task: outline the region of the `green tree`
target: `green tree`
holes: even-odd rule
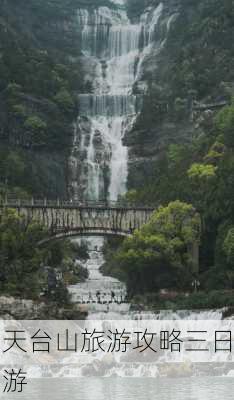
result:
[[[23,217],[19,216],[16,211],[8,209],[1,213],[0,228],[0,288],[5,293],[27,298],[38,297],[40,290],[40,266],[43,259],[43,252],[38,249],[37,243],[43,236],[43,230],[40,225],[39,225],[33,221],[29,222]]]
[[[213,178],[217,175],[216,174],[217,167],[211,164],[204,164],[194,163],[190,168],[188,171],[188,175],[191,179],[206,180]]]
[[[8,185],[13,185],[17,182],[21,181],[23,177],[25,169],[25,164],[23,159],[19,152],[14,151],[10,151],[4,161],[4,174]]]
[[[46,143],[46,137],[47,123],[40,118],[39,116],[33,115],[34,116],[30,116],[25,120],[24,124],[24,128],[26,129],[27,136],[26,134],[26,140],[27,144],[33,145],[44,144]]]
[[[74,102],[72,97],[68,90],[64,88],[63,88],[55,95],[54,99],[55,101],[63,111],[63,112],[67,112],[69,113],[74,111]]]
[[[190,250],[195,242],[199,246],[201,228],[199,215],[191,205],[178,201],[170,203],[167,207],[160,207],[152,216],[149,222],[129,238],[125,240],[117,256],[117,262],[121,267],[125,276],[130,293],[152,291],[160,288],[173,286],[176,287],[187,287],[191,282],[194,265]]]
[[[24,127],[30,131],[35,132],[37,133],[45,130],[47,126],[46,122],[43,121],[40,117],[36,116],[31,116],[27,118],[24,124]]]

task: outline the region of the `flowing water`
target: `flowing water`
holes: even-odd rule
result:
[[[79,116],[74,128],[74,143],[71,159],[71,181],[72,195],[74,199],[103,200],[101,199],[116,200],[125,193],[128,173],[128,151],[123,142],[124,135],[132,126],[141,107],[142,94],[134,95],[134,85],[140,79],[144,62],[154,49],[154,54],[161,51],[167,36],[157,41],[156,32],[164,11],[162,2],[155,8],[150,8],[142,14],[137,23],[132,23],[127,16],[125,0],[115,0],[116,8],[103,7],[79,9],[77,15],[78,24],[81,29],[81,39],[84,64],[88,70],[87,74],[92,82],[92,90],[79,96]],[[223,367],[203,367],[204,375],[213,374],[217,377],[197,378],[201,373],[198,368],[192,370],[190,365],[184,366],[173,369],[173,376],[180,372],[190,377],[169,379],[170,371],[159,372],[158,367],[140,367],[131,372],[137,379],[126,378],[124,369],[111,368],[105,378],[85,378],[85,381],[72,379],[60,381],[64,386],[59,390],[55,384],[55,392],[50,398],[62,399],[69,396],[70,399],[148,399],[215,400],[232,398],[233,387],[233,373],[231,365],[226,371]],[[124,284],[113,278],[103,276],[99,270],[104,262],[102,250],[104,238],[91,238],[87,242],[89,249],[89,259],[82,264],[90,271],[88,281],[69,287],[73,302],[79,305],[81,309],[88,312],[88,320],[144,320],[148,319],[161,320],[222,320],[222,310],[198,312],[184,311],[160,311],[156,313],[132,311],[126,300],[126,288]],[[170,28],[174,14],[166,20],[166,33]],[[31,399],[38,399],[38,389],[36,383],[35,392],[31,391]],[[44,389],[40,388],[41,394],[46,393],[47,385]],[[228,375],[230,378],[221,378],[216,376]]]
[[[155,7],[149,7],[133,24],[128,18],[125,0],[114,0],[115,7],[85,7],[77,10],[77,22],[80,35],[84,66],[88,69],[92,65],[92,90],[79,95],[79,116],[75,125],[74,144],[71,159],[71,177],[72,195],[74,199],[102,200],[103,198],[115,201],[126,192],[126,184],[128,173],[128,151],[122,142],[127,130],[132,126],[141,107],[141,95],[134,95],[134,84],[140,79],[143,63],[146,57],[152,53],[157,54],[163,46],[175,14],[163,18],[164,7],[162,3]],[[90,259],[82,265],[89,270],[89,278],[86,282],[70,287],[73,301],[88,311],[90,319],[150,318],[151,313],[143,313],[139,315],[130,312],[130,306],[126,301],[126,289],[124,284],[115,279],[103,276],[99,270],[104,262],[102,251],[104,238],[92,238],[87,241]],[[170,314],[171,319],[187,317],[197,319],[199,315],[192,313]],[[204,313],[201,319],[221,319],[222,312]],[[159,25],[164,21],[165,35],[157,37]],[[160,312],[159,318],[169,318],[167,313]]]
[[[72,178],[71,189],[73,198],[79,199],[99,200],[103,199],[116,200],[126,192],[126,185],[128,173],[128,152],[127,147],[123,145],[123,139],[126,133],[132,126],[141,107],[142,95],[134,95],[134,85],[140,75],[142,63],[154,44],[155,30],[162,14],[163,8],[161,2],[156,9],[149,9],[141,17],[137,23],[131,23],[127,15],[125,1],[115,2],[116,7],[81,8],[77,11],[77,20],[81,38],[84,68],[88,69],[93,66],[89,78],[89,83],[92,87],[89,93],[79,94],[79,117],[75,125],[74,144],[70,161]]]
[[[103,253],[102,252],[103,238],[93,238],[86,242],[89,247],[89,259],[83,263],[83,267],[87,268],[89,273],[89,277],[87,281],[70,287],[70,291],[73,301],[81,305],[82,310],[88,311],[90,319],[96,320],[101,319],[106,319],[125,318],[129,311],[130,306],[126,301],[126,289],[125,285],[116,279],[109,277],[104,277],[100,271],[100,267],[103,265],[104,261]]]
[[[102,248],[104,242],[103,238],[95,237],[85,241],[88,246],[89,252],[89,259],[83,262],[79,260],[77,262],[82,264],[83,267],[88,269],[89,277],[85,283],[81,283],[74,285],[69,288],[74,303],[80,304],[83,311],[87,311],[89,315],[88,318],[94,320],[120,319],[118,320],[130,319],[134,320],[137,319],[144,320],[152,318],[155,320],[178,320],[182,319],[197,320],[221,320],[223,315],[223,310],[193,311],[182,310],[177,312],[173,312],[169,310],[159,311],[155,313],[143,311],[132,311],[130,306],[127,302],[127,294],[125,284],[112,277],[106,277],[99,271],[104,262],[104,258]],[[80,245],[81,239],[75,239]]]
[[[163,11],[162,2],[155,8],[148,9],[139,19],[138,23],[132,23],[127,16],[126,1],[114,1],[116,7],[83,8],[78,10],[77,15],[78,27],[80,31],[84,65],[93,64],[94,68],[91,92],[79,95],[79,116],[75,125],[74,145],[71,158],[72,194],[74,199],[102,200],[106,199],[115,201],[126,192],[126,185],[128,173],[128,149],[123,143],[124,134],[132,127],[141,106],[142,96],[133,94],[134,84],[140,75],[142,62],[154,45],[155,31]],[[104,261],[101,250],[105,239],[94,239],[87,241],[90,249],[90,258],[84,265],[89,270],[89,280],[85,283],[70,287],[73,301],[84,306],[92,317],[106,318],[125,317],[129,310],[129,306],[126,302],[126,289],[124,285],[115,279],[103,277],[98,270]],[[99,248],[99,252],[91,251],[95,248]]]
[[[86,379],[74,379],[60,380],[62,379],[37,380],[30,383],[23,393],[6,394],[3,398],[11,399],[38,400],[45,398],[52,400],[61,400],[65,399],[74,400],[147,400],[221,400],[233,400],[234,382],[233,378],[213,378],[175,379],[137,379],[106,378],[102,379],[94,378]],[[53,387],[53,392],[50,388]]]
[[[71,172],[71,195],[76,200],[116,200],[125,193],[128,173],[128,151],[123,142],[124,135],[132,126],[141,107],[142,96],[134,94],[134,85],[140,79],[144,61],[154,49],[155,54],[161,50],[167,38],[157,41],[156,33],[164,8],[161,2],[156,8],[149,8],[134,24],[129,20],[126,10],[126,0],[111,0],[116,7],[85,7],[77,11],[77,24],[80,31],[84,66],[90,78],[91,89],[79,96],[79,116],[74,126],[74,139],[72,153],[70,160]],[[85,369],[76,367],[73,357],[78,356],[67,353],[63,361],[50,368],[51,355],[42,356],[41,363],[31,367],[29,376],[38,377],[29,381],[22,393],[14,393],[0,394],[0,398],[18,398],[34,400],[45,398],[52,400],[63,400],[67,398],[71,400],[130,400],[134,399],[187,400],[228,400],[233,398],[234,382],[234,371],[231,364],[227,370],[224,364],[212,367],[203,366],[203,373],[209,375],[212,371],[213,377],[198,377],[201,373],[198,365],[195,369],[189,363],[176,366],[155,365],[130,362],[127,366],[111,364],[108,358],[104,360],[104,379],[100,374],[100,365],[93,357],[89,367],[96,377],[81,377]],[[73,301],[88,313],[88,322],[108,320],[179,320],[183,319],[198,320],[222,320],[222,311],[193,312],[183,311],[161,311],[157,313],[132,311],[126,300],[126,288],[124,284],[113,278],[103,276],[100,269],[104,261],[102,250],[104,238],[93,238],[87,241],[89,249],[89,259],[81,264],[88,269],[89,275],[88,281],[69,287]],[[170,29],[174,15],[166,20],[166,31]],[[0,383],[4,388],[5,382],[1,374]],[[54,321],[50,326],[56,329]],[[177,379],[169,379],[172,375]],[[75,325],[73,320],[70,325]]]

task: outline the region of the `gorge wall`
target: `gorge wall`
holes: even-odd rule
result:
[[[148,89],[144,97],[142,110],[139,114],[132,130],[125,135],[124,143],[128,146],[129,162],[128,189],[142,189],[149,182],[148,177],[157,176],[158,162],[164,158],[170,144],[188,144],[197,136],[212,128],[212,120],[217,110],[208,109],[197,118],[191,119],[193,105],[218,103],[223,101],[229,103],[234,93],[233,86],[233,47],[231,43],[234,36],[233,25],[234,18],[232,2],[228,0],[222,3],[212,0],[208,2],[179,0],[179,1],[165,0],[163,4],[164,10],[161,22],[156,28],[154,50],[144,59],[140,81],[137,88],[142,80]],[[163,26],[163,15],[167,22],[167,33],[164,37],[165,23]],[[136,7],[137,1],[132,1],[132,13]],[[157,40],[161,41],[160,51],[157,51]]]
[[[214,0],[205,5],[203,1],[167,0],[59,0],[55,2],[48,0],[29,0],[26,5],[22,1],[11,0],[0,2],[0,95],[1,189],[20,189],[36,196],[85,198],[115,200],[128,189],[141,187],[151,173],[155,163],[166,149],[168,144],[189,141],[194,133],[194,124],[190,118],[192,100],[207,102],[220,98],[228,98],[232,90],[233,72],[233,53],[230,41],[233,36],[232,9],[230,0],[218,5]]]
[[[73,21],[75,20],[77,3],[69,0],[52,2],[30,0],[26,2],[22,1],[1,1],[0,8],[0,155],[0,192],[13,191],[21,195],[29,194],[39,197],[65,197],[67,190],[67,160],[72,140],[72,122],[75,116],[76,102],[74,93],[80,90],[82,83],[82,73],[78,58],[80,53],[76,30]]]

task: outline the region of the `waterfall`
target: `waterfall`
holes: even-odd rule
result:
[[[139,19],[138,23],[132,23],[128,18],[124,0],[114,0],[115,7],[82,8],[77,11],[77,20],[82,48],[82,60],[85,71],[85,81],[89,83],[88,93],[79,94],[79,116],[74,127],[74,138],[72,154],[70,160],[72,185],[72,195],[75,200],[107,200],[115,201],[126,192],[126,185],[128,174],[128,149],[123,143],[124,136],[133,125],[142,105],[142,93],[134,94],[134,87],[141,73],[141,67],[146,56],[154,50],[156,29],[163,11],[162,2],[155,8],[148,8]],[[107,311],[113,320],[120,315],[128,315],[130,305],[124,302],[126,290],[125,285],[114,279],[103,277],[99,270],[104,261],[99,252],[90,251],[90,258],[84,266],[89,270],[89,276],[88,281],[70,288],[73,301],[87,307],[91,318],[104,319]],[[100,252],[103,245],[103,238],[92,238],[92,243],[86,242],[89,248],[98,247]],[[100,298],[97,302],[97,291]],[[114,299],[110,296],[115,293]]]
[[[133,95],[133,89],[142,60],[145,56],[144,48],[149,48],[154,40],[155,29],[163,10],[162,2],[156,9],[148,9],[141,17],[138,23],[131,23],[127,15],[125,0],[114,0],[114,7],[81,8],[77,12],[77,20],[81,43],[84,67],[88,72],[91,87],[90,93],[79,94],[79,115],[75,129],[75,141],[76,145],[73,149],[71,158],[72,180],[72,195],[76,200],[84,199],[99,200],[108,199],[114,201],[126,192],[126,185],[128,173],[128,150],[123,144],[123,139],[126,133],[132,126],[141,106],[141,95]]]

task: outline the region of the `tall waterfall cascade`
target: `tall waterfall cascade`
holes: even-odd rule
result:
[[[144,84],[136,92],[135,87],[141,79],[144,61],[151,53],[160,51],[165,41],[165,37],[170,25],[171,19],[163,16],[164,8],[161,2],[156,8],[150,7],[134,22],[130,20],[127,13],[126,0],[112,0],[113,7],[86,7],[77,10],[77,24],[80,34],[80,40],[82,51],[81,59],[85,75],[85,81],[86,93],[78,95],[79,115],[74,126],[74,139],[70,163],[70,185],[72,198],[77,201],[94,200],[104,200],[115,201],[126,192],[126,186],[128,174],[128,149],[123,143],[123,138],[132,127],[141,109],[144,91]],[[89,312],[89,319],[104,319],[107,312],[113,320],[120,315],[130,316],[129,311],[130,305],[126,303],[126,289],[124,284],[112,278],[104,277],[99,269],[105,261],[102,254],[103,238],[93,238],[85,242],[90,250],[95,247],[100,251],[89,251],[90,259],[82,264],[89,272],[89,277],[87,281],[70,287],[70,291],[73,301],[84,306]],[[164,34],[158,38],[157,29],[160,25],[163,20]]]
[[[77,23],[80,34],[82,53],[82,60],[86,75],[87,93],[79,94],[79,116],[74,127],[74,140],[72,154],[70,159],[71,181],[71,187],[72,197],[76,200],[107,200],[115,201],[126,192],[126,185],[128,173],[128,150],[123,144],[123,139],[126,133],[132,126],[141,107],[142,95],[134,95],[134,86],[139,76],[142,63],[146,55],[150,53],[155,40],[155,31],[163,12],[163,6],[161,2],[157,8],[149,8],[142,14],[137,23],[133,23],[129,20],[126,9],[125,0],[115,0],[112,7],[88,7],[77,10]]]

